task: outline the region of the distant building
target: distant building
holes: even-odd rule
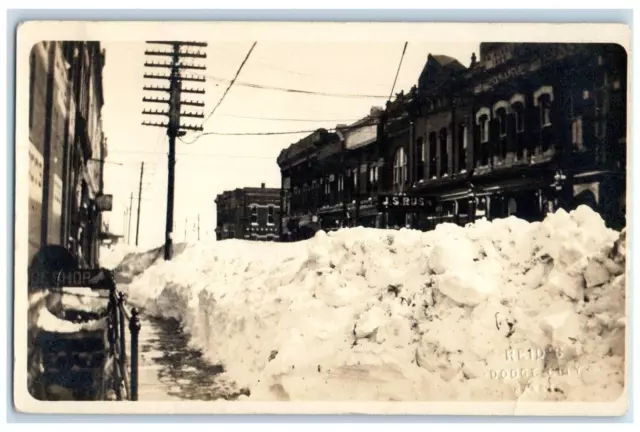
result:
[[[223,192],[217,196],[215,200],[217,217],[216,240],[239,239],[259,241],[275,241],[279,239],[280,221],[280,188],[266,188],[264,182],[259,189],[250,187]]]
[[[408,227],[427,231],[444,222],[462,225],[483,217],[489,220],[513,216],[536,222],[559,208],[569,211],[584,203],[599,212],[609,227],[620,229],[626,222],[627,55],[620,46],[595,44],[482,43],[479,59],[474,54],[469,68],[448,56],[430,54],[417,83],[408,93],[401,92],[381,111],[375,110],[354,125],[339,125],[332,131],[321,128],[283,150],[277,159],[282,179],[283,235],[298,240],[310,238],[320,229],[327,231],[349,226],[392,228]]]

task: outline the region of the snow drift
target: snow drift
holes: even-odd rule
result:
[[[613,401],[622,395],[625,382],[625,235],[606,228],[600,217],[585,205],[570,213],[561,210],[537,224],[513,218],[491,221],[482,220],[463,228],[447,223],[430,232],[406,230],[394,231],[359,228],[317,234],[313,239],[298,243],[262,243],[234,240],[189,246],[172,261],[154,260],[125,287],[132,302],[154,315],[181,320],[194,346],[201,349],[210,361],[223,364],[228,378],[251,390],[251,400],[372,400],[443,401],[450,400]]]

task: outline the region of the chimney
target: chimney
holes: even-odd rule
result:
[[[264,189],[265,187],[265,183],[261,183],[261,188]]]

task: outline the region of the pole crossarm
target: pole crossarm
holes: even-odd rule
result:
[[[206,70],[206,66],[197,64],[179,64],[171,62],[145,62],[144,65],[146,67],[162,68],[177,69],[183,69]]]
[[[184,75],[180,74],[177,78],[181,81],[204,82],[206,82],[206,78],[190,75]],[[171,80],[171,76],[169,75],[149,73],[145,73],[143,77],[147,79]]]
[[[187,41],[147,41],[145,42],[149,44],[170,45],[186,46],[201,47],[206,47],[209,45],[205,42]]]
[[[143,97],[143,102],[156,103],[170,103],[170,100],[168,99],[157,98],[151,97]],[[184,102],[181,103],[187,105],[189,105]]]
[[[149,115],[154,115],[169,116],[169,112],[165,111],[157,110],[146,110],[146,109],[142,111],[142,114]]]
[[[205,53],[195,52],[179,52],[177,56],[184,58],[201,58],[203,59],[208,57]],[[172,57],[176,54],[172,51],[154,51],[146,50],[144,55],[153,56],[167,56]]]
[[[182,93],[201,94],[205,94],[205,90],[204,89],[192,88],[182,88],[181,91]]]
[[[149,49],[145,50],[145,55],[159,57],[169,57],[171,61],[151,61],[145,60],[144,66],[150,68],[163,68],[169,70],[162,73],[154,73],[146,70],[143,75],[143,79],[162,80],[168,81],[168,86],[143,85],[143,90],[147,91],[169,93],[169,98],[149,97],[143,97],[143,102],[167,104],[168,110],[147,109],[143,107],[142,114],[167,117],[167,122],[142,121],[142,126],[160,127],[165,129],[169,139],[167,201],[164,253],[164,260],[171,260],[173,252],[174,230],[174,205],[176,138],[185,135],[187,131],[204,131],[202,126],[182,123],[180,118],[204,118],[204,114],[199,111],[181,111],[181,105],[204,108],[204,102],[199,100],[182,100],[182,94],[205,94],[205,88],[183,88],[183,82],[205,82],[207,78],[182,72],[189,69],[206,70],[205,65],[185,61],[185,59],[207,59],[207,54],[188,47],[208,47],[205,42],[151,41],[146,41],[150,44],[169,45],[172,49]],[[143,167],[141,165],[141,184],[142,184]],[[139,196],[141,196],[141,185]]]
[[[167,92],[171,92],[171,89],[167,87],[153,86],[145,86],[144,85],[143,90],[150,91]]]
[[[185,101],[181,101],[181,105],[199,107],[204,107],[205,105],[203,102],[199,101],[187,100],[183,100]]]
[[[204,114],[201,112],[181,112],[180,116],[183,117],[202,118],[204,118]]]

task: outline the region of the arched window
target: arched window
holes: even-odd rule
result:
[[[482,144],[485,144],[489,142],[489,117],[488,115],[484,115],[479,118],[479,120],[480,140]]]
[[[541,127],[543,128],[551,126],[551,100],[549,95],[544,94],[539,98],[540,114],[540,119]]]
[[[496,117],[498,122],[498,126],[499,134],[500,138],[503,138],[507,136],[508,129],[507,118],[507,113],[505,108],[499,108],[496,112]]]
[[[543,86],[534,92],[533,96],[534,100],[534,104],[539,107],[540,113],[540,124],[541,128],[545,128],[551,126],[551,104],[554,98],[553,89],[551,86]]]
[[[516,134],[520,134],[524,132],[525,127],[524,126],[524,106],[522,102],[517,102],[512,105],[512,109],[514,116],[514,121],[515,127],[514,129]]]
[[[396,151],[394,158],[394,171],[393,178],[394,188],[402,190],[407,178],[407,161],[405,152],[403,147],[399,147]]]
[[[441,170],[440,174],[443,176],[448,174],[448,165],[449,160],[448,155],[448,145],[447,147],[448,133],[447,128],[442,128],[440,131],[440,150]]]

